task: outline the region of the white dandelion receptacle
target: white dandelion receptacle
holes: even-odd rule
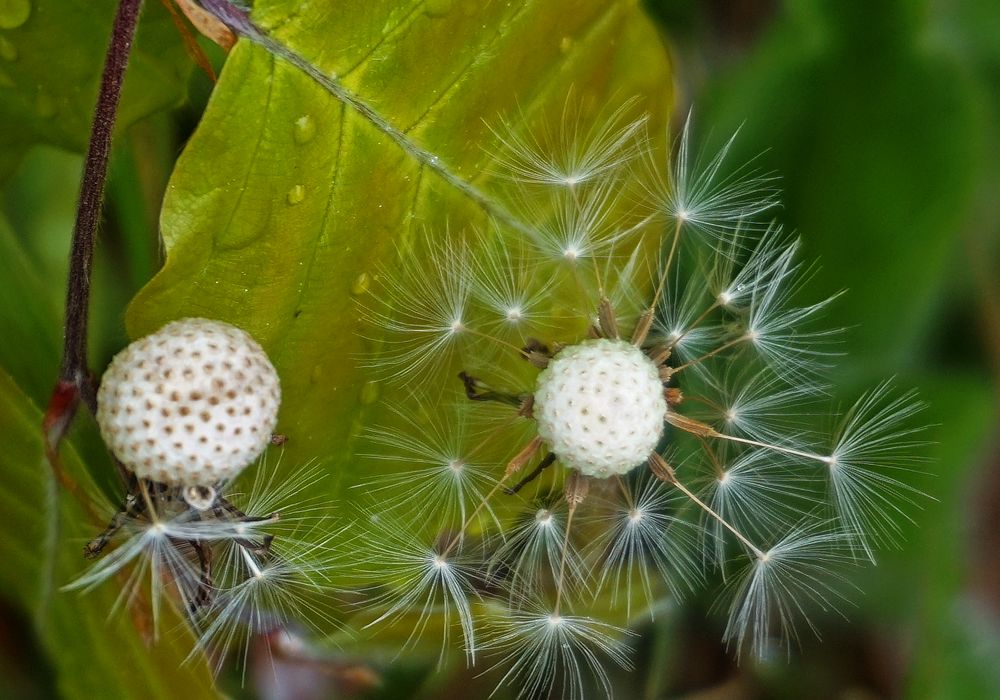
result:
[[[134,342],[114,358],[104,375],[99,389],[97,418],[103,438],[119,461],[138,477],[173,486],[211,486],[232,479],[264,452],[276,424],[280,398],[279,376],[264,351],[245,331],[223,322],[189,317],[168,324],[158,331]]]
[[[644,462],[655,449],[663,433],[667,404],[657,366],[634,345],[622,340],[596,339],[567,347],[557,354],[539,374],[534,394],[533,414],[539,435],[563,464],[587,476],[602,477],[625,474]]]

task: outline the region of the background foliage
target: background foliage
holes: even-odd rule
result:
[[[860,577],[859,609],[821,621],[823,643],[806,638],[798,659],[737,666],[719,649],[720,623],[697,601],[643,629],[639,672],[617,680],[623,697],[872,697],[955,698],[1000,696],[1000,563],[996,517],[1000,512],[1000,458],[995,435],[1000,341],[1000,158],[1000,14],[988,0],[895,0],[879,3],[649,2],[650,25],[629,4],[575,3],[568,13],[556,1],[496,6],[472,16],[442,1],[379,8],[289,17],[293,2],[258,2],[255,17],[289,46],[360,93],[478,186],[491,144],[482,120],[519,111],[541,120],[557,115],[570,85],[593,110],[613,96],[645,95],[655,133],[663,133],[671,101],[676,119],[693,102],[709,143],[744,125],[737,147],[783,177],[785,225],[803,235],[806,257],[820,259],[809,297],[849,289],[831,311],[831,322],[851,327],[841,384],[845,398],[891,373],[919,389],[931,406],[934,469],[919,485],[937,498],[919,514],[903,548]],[[282,421],[297,430],[289,461],[324,454],[334,495],[350,482],[348,442],[378,388],[359,384],[340,357],[362,350],[354,327],[328,324],[346,313],[374,266],[426,225],[462,225],[483,212],[323,89],[261,48],[242,43],[231,53],[217,87],[194,68],[163,5],[147,5],[125,94],[95,278],[91,345],[96,369],[128,340],[180,315],[205,314],[244,324],[275,354],[288,392]],[[104,622],[114,591],[75,598],[57,588],[84,565],[74,557],[93,524],[65,494],[58,509],[36,431],[58,360],[65,264],[86,129],[114,2],[32,0],[28,21],[9,29],[3,19],[11,0],[0,6],[0,433],[0,511],[3,515],[0,683],[11,697],[213,696],[205,669],[181,664],[184,641],[169,637],[150,652],[127,615]],[[81,422],[64,457],[73,472],[110,489],[108,462],[90,426]],[[401,665],[387,677],[384,696],[410,697],[421,669]],[[441,682],[465,693],[478,682],[456,671]],[[422,70],[428,47],[438,47],[438,70]],[[671,90],[663,46],[670,53],[677,95]],[[222,53],[204,44],[219,67]],[[334,265],[341,275],[317,274]]]

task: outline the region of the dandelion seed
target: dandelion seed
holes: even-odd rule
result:
[[[674,275],[675,284],[668,284],[657,308],[657,315],[653,322],[652,339],[669,346],[677,359],[684,361],[693,360],[705,354],[718,342],[719,330],[712,321],[706,320],[706,309],[712,309],[712,304],[706,302],[705,290],[698,284],[687,284],[680,290],[680,275]]]
[[[720,469],[708,483],[704,495],[706,502],[728,522],[763,542],[775,532],[789,532],[804,513],[817,508],[821,502],[817,492],[818,478],[805,475],[794,469],[795,462],[788,456],[776,455],[768,450],[749,450],[743,452],[725,464],[719,465]],[[724,528],[718,521],[703,516],[705,530],[712,533],[716,560],[721,567],[726,564],[726,549],[724,545]]]
[[[417,381],[434,363],[447,362],[457,343],[467,329],[465,321],[472,290],[469,275],[468,251],[443,245],[427,250],[422,258],[426,265],[401,264],[402,277],[384,269],[378,276],[380,287],[372,292],[381,303],[376,307],[363,307],[362,311],[372,324],[387,332],[385,336],[373,340],[389,344],[390,350],[382,354],[376,366],[385,367],[389,377]],[[399,251],[400,258],[413,260],[410,252]]]
[[[533,271],[524,251],[510,244],[482,239],[476,244],[481,253],[473,258],[471,272],[476,297],[493,316],[483,323],[484,331],[506,341],[524,343],[532,334],[536,335],[550,329],[551,325],[547,326],[543,308],[554,280],[541,278]]]
[[[88,591],[121,573],[125,573],[125,579],[115,603],[109,614],[113,615],[137,599],[146,580],[150,588],[150,600],[154,633],[158,634],[163,602],[177,609],[193,627],[197,626],[190,612],[196,609],[205,593],[199,567],[191,544],[171,536],[176,523],[160,520],[135,519],[128,521],[115,537],[122,541],[114,550],[99,560],[86,572],[62,589],[68,591]],[[190,517],[190,511],[186,509],[175,517],[182,522]]]
[[[533,513],[527,510],[520,521],[508,531],[504,543],[492,554],[489,564],[489,583],[499,585],[509,591],[511,604],[519,606],[542,595],[547,585],[558,578],[563,559],[563,546],[565,539],[565,508],[541,507]],[[586,590],[589,574],[579,553],[571,546],[566,553],[567,580],[574,596],[579,595]]]
[[[371,429],[366,434],[375,451],[361,455],[370,459],[406,467],[402,471],[378,476],[356,487],[380,498],[380,507],[395,510],[406,508],[418,523],[433,519],[458,525],[465,521],[469,512],[483,497],[496,480],[488,467],[479,463],[474,443],[467,435],[466,420],[459,420],[444,424],[433,421],[421,424],[399,410],[393,410],[401,427]],[[481,515],[496,520],[493,510],[487,507]]]
[[[746,309],[756,289],[793,283],[796,275],[800,273],[800,264],[794,260],[800,243],[786,237],[781,226],[771,222],[748,255],[744,253],[746,236],[742,231],[742,225],[738,226],[723,254],[714,257],[714,264],[708,275],[708,288],[722,307],[732,310]]]
[[[248,490],[220,489],[211,508],[200,510],[189,506],[174,487],[140,481],[143,498],[129,500],[108,531],[88,545],[88,552],[95,556],[108,546],[114,547],[66,589],[88,590],[122,574],[126,577],[113,611],[136,600],[144,581],[149,581],[154,629],[158,629],[163,601],[177,609],[198,640],[188,658],[209,654],[219,668],[233,647],[242,646],[244,664],[248,645],[253,637],[288,626],[335,625],[322,600],[330,596],[329,575],[336,567],[343,530],[331,530],[329,513],[310,494],[323,472],[311,464],[290,475],[278,477],[280,462],[268,465],[261,460],[252,479],[245,475],[241,480]],[[248,516],[237,504],[249,508],[260,507],[266,516]]]
[[[773,273],[778,282],[756,287],[751,296],[744,338],[767,362],[770,368],[792,384],[809,384],[816,373],[829,367],[829,362],[835,354],[826,348],[840,335],[840,329],[811,331],[806,329],[808,324],[837,297],[831,297],[817,303],[803,306],[794,306],[789,303],[802,283],[802,278],[789,282],[794,270],[792,258],[788,256],[781,258]]]
[[[604,667],[609,663],[626,670],[631,669],[624,640],[629,633],[614,626],[584,617],[569,616],[539,609],[528,612],[507,612],[492,621],[485,649],[496,658],[495,666],[506,670],[498,685],[516,688],[518,698],[552,697],[583,698],[590,683],[594,684],[608,697],[613,695],[611,684]]]
[[[601,534],[591,545],[600,562],[600,579],[597,585],[597,591],[610,589],[612,605],[624,597],[627,619],[632,619],[633,593],[640,589],[650,612],[660,595],[655,592],[655,576],[657,572],[673,595],[678,598],[699,585],[704,577],[697,556],[699,527],[677,515],[685,497],[660,481],[644,473],[621,483],[625,498],[610,501],[607,512],[590,516]]]
[[[330,606],[331,574],[338,566],[343,554],[336,544],[346,530],[332,531],[316,524],[298,538],[282,537],[264,556],[234,542],[224,549],[217,562],[217,592],[211,608],[205,615],[207,622],[199,637],[196,649],[191,653],[210,652],[216,659],[217,673],[231,648],[241,649],[241,666],[245,669],[251,641],[257,636],[268,640],[271,633],[299,625],[314,629],[332,629],[338,627]]]
[[[545,259],[573,264],[586,260],[591,261],[609,253],[621,242],[633,235],[641,225],[619,211],[616,204],[620,185],[613,181],[595,183],[583,192],[563,191],[555,193],[551,199],[540,199],[525,192],[515,201],[513,208],[521,220],[531,222],[527,231],[538,251]]]
[[[923,404],[915,399],[913,392],[906,392],[893,396],[892,383],[887,381],[879,385],[860,398],[845,416],[835,438],[827,473],[836,508],[847,529],[858,534],[868,558],[874,558],[874,547],[879,544],[895,544],[901,536],[900,520],[912,520],[904,506],[914,506],[922,492],[898,478],[915,472],[915,468],[927,460],[921,454],[927,443],[915,437],[924,428],[911,426],[910,419],[923,409]]]
[[[493,174],[527,185],[574,189],[596,180],[602,179],[622,168],[642,153],[643,132],[646,121],[645,116],[628,122],[627,115],[635,109],[636,100],[627,100],[609,115],[593,122],[596,126],[583,128],[578,114],[574,114],[571,103],[567,101],[560,127],[556,132],[549,130],[538,133],[526,133],[519,125],[507,121],[501,122],[501,128],[490,128],[503,147],[496,155]]]
[[[453,628],[457,625],[462,636],[464,652],[470,664],[474,663],[477,649],[475,631],[472,615],[472,602],[479,597],[477,586],[483,578],[469,562],[469,558],[447,546],[428,546],[397,521],[380,516],[368,539],[371,550],[364,560],[360,575],[386,585],[386,590],[373,593],[366,603],[378,615],[365,627],[400,624],[411,618],[412,629],[403,647],[411,648],[426,634],[433,618],[441,619],[442,644],[440,661],[443,662]]]
[[[738,654],[745,648],[758,657],[764,656],[772,644],[798,639],[798,624],[804,624],[818,634],[810,619],[811,607],[832,612],[847,603],[844,590],[850,588],[849,579],[839,571],[855,564],[851,537],[841,532],[829,529],[829,524],[820,522],[809,526],[795,528],[761,555],[753,558],[742,576],[735,581],[725,638]]]
[[[711,421],[724,432],[774,442],[784,442],[792,446],[803,441],[805,435],[809,429],[806,419],[815,416],[818,409],[809,405],[816,402],[817,387],[813,384],[787,384],[776,375],[766,371],[758,371],[746,377],[724,377],[720,386],[716,387],[717,397],[711,399]]]
[[[755,228],[754,217],[777,206],[779,202],[778,191],[773,185],[775,178],[765,175],[745,165],[728,174],[723,173],[725,162],[737,135],[733,135],[706,164],[691,155],[692,115],[689,113],[678,141],[675,155],[658,187],[650,193],[659,204],[663,212],[681,228],[690,228],[728,246],[734,245],[734,232],[738,227]],[[659,164],[650,164],[655,173],[661,173]]]

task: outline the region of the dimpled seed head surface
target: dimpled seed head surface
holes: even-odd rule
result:
[[[645,460],[655,448],[663,432],[667,405],[657,367],[641,350],[625,341],[598,339],[563,348],[538,376],[533,408],[539,434],[564,465],[587,475],[601,478],[626,473]]]
[[[279,377],[264,351],[245,331],[220,321],[192,318],[172,322],[155,333],[133,343],[115,357],[103,377],[98,394],[97,418],[103,438],[117,458],[138,476],[173,486],[207,486],[233,478],[263,452],[276,425],[280,396]]]

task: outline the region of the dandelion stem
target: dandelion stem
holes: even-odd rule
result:
[[[559,616],[565,577],[565,570],[568,551],[570,531],[577,504],[576,502],[570,501],[561,552],[559,573],[556,594],[556,599],[553,611],[554,616]]]
[[[669,271],[678,246],[679,239],[682,229],[682,219],[677,218],[673,233],[671,247],[651,303],[648,309],[653,310],[657,305],[665,287],[666,282],[669,276]]]
[[[690,323],[686,329],[675,338],[672,339],[668,344],[668,346],[671,350],[677,346],[681,341],[686,336],[693,330],[713,311],[719,307],[719,302],[717,301],[703,311],[699,316]]]
[[[568,513],[560,559],[560,565],[557,585],[556,598],[553,615],[558,617],[564,588],[566,562],[569,551],[569,540],[572,522],[577,506],[585,500],[589,489],[589,480],[577,471],[571,471],[564,484],[563,494],[568,505]]]
[[[834,457],[821,455],[785,446],[778,445],[721,433],[710,426],[697,420],[682,415],[675,412],[667,413],[666,421],[675,427],[691,434],[700,439],[707,438],[715,438],[739,443],[801,457],[831,465],[836,461]]]
[[[749,339],[749,335],[744,335],[729,341],[701,356],[685,363],[673,369],[671,374],[676,374],[684,369],[702,362],[732,347]]]
[[[257,579],[262,578],[263,574],[261,570],[250,554],[244,547],[240,549],[245,562],[253,577]]]
[[[782,446],[716,432],[712,437],[780,452],[791,455],[797,456],[831,465],[835,464],[835,459],[831,456],[821,455],[789,447]]]
[[[822,455],[776,444],[721,433],[711,426],[694,419],[671,411],[666,417],[667,422],[676,428],[692,434],[700,440],[704,438],[715,438],[752,446],[796,456],[831,465],[836,464],[837,460],[831,455]]]
[[[630,510],[634,510],[634,502],[632,496],[620,475],[616,475],[615,479],[624,498]]]
[[[704,437],[700,436],[696,436],[696,438],[701,445],[704,451],[712,465],[716,474],[716,477],[721,479],[724,475],[725,471],[719,459],[714,450]]]
[[[497,493],[503,486],[510,475],[506,474],[500,478],[492,488],[480,501],[475,508],[463,523],[458,533],[455,534],[447,546],[442,552],[440,557],[445,560],[463,538],[466,531],[473,521],[487,504]]]
[[[603,297],[605,294],[605,287],[600,265],[595,261],[594,270],[598,292]],[[579,197],[579,193],[575,185],[570,185],[569,190],[572,196],[574,204],[579,212],[583,208]]]
[[[766,556],[763,551],[755,545],[733,525],[700,499],[679,481],[675,477],[672,484],[703,510],[736,536],[738,540],[751,550],[758,559],[762,559]]]
[[[138,478],[137,482],[151,520],[154,525],[159,523],[158,515],[155,508],[147,487],[145,479]]]

